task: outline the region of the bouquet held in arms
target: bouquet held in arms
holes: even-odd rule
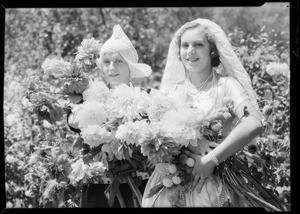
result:
[[[81,45],[78,49],[75,59],[72,63],[68,62],[63,59],[55,58],[54,57],[46,59],[41,66],[42,70],[41,75],[37,74],[30,77],[24,81],[27,89],[29,90],[25,91],[23,103],[27,103],[26,106],[30,112],[37,115],[39,121],[45,120],[52,124],[55,124],[65,118],[63,116],[67,114],[72,104],[80,102],[83,92],[89,84],[89,78],[95,75],[96,65],[95,60],[99,57],[99,53],[101,48],[101,43],[93,38],[91,39],[84,39]]]
[[[110,90],[104,83],[98,75],[96,61],[99,56],[101,46],[100,42],[92,38],[83,40],[74,60],[72,63],[66,61],[58,58],[47,58],[42,65],[42,71],[40,76],[36,75],[31,77],[25,81],[28,90],[25,93],[23,102],[31,116],[37,116],[37,122],[45,123],[45,121],[60,128],[65,128],[68,115],[72,111],[75,115],[81,131],[81,137],[77,138],[73,144],[68,144],[69,148],[64,152],[68,167],[66,177],[68,183],[80,190],[83,185],[87,185],[91,183],[110,183],[107,193],[109,200],[109,205],[113,203],[114,196],[117,195],[119,200],[122,200],[119,194],[118,187],[120,182],[127,182],[133,190],[139,201],[141,200],[141,195],[136,187],[141,183],[141,177],[146,178],[150,175],[146,171],[146,158],[141,154],[138,146],[131,142],[122,141],[115,136],[119,126],[127,121],[143,120],[145,109],[147,106],[147,93],[142,91],[138,88],[132,86],[122,85],[114,90]],[[57,149],[61,149],[60,144],[56,144]]]
[[[126,181],[131,188],[138,202],[141,203],[142,196],[137,187],[141,184],[141,178],[148,178],[148,170],[145,157],[140,153],[140,147],[135,139],[125,138],[121,137],[125,134],[129,134],[125,128],[126,124],[140,123],[141,124],[147,124],[145,113],[150,101],[149,95],[138,87],[129,86],[124,84],[118,86],[113,89],[109,89],[103,82],[96,79],[90,81],[89,85],[83,93],[83,98],[84,102],[73,106],[73,112],[75,120],[81,130],[81,136],[85,144],[88,145],[83,151],[83,155],[77,164],[84,164],[88,165],[97,163],[101,163],[105,169],[103,174],[97,177],[99,183],[110,183],[105,193],[108,199],[109,204],[113,203],[115,196],[117,196],[118,200],[122,200],[119,191],[119,184]],[[79,169],[75,164],[72,171],[69,176],[70,180],[75,184],[78,180],[77,174]],[[88,183],[88,181],[80,180],[84,183]]]
[[[257,155],[255,155],[257,148],[256,144],[251,143],[221,163],[214,169],[213,176],[219,176],[223,184],[238,196],[246,206],[253,207],[262,207],[269,211],[279,211],[284,209],[275,194],[271,193],[271,189],[267,189],[263,184],[267,182],[261,177],[255,176],[258,168],[264,165],[264,161]],[[229,97],[225,97],[227,107],[216,110],[213,114],[207,116],[202,122],[200,131],[207,140],[220,144],[225,137],[223,135],[223,125],[226,120],[230,119],[232,114],[233,104]],[[232,205],[229,197],[223,196],[219,205],[229,207]],[[244,109],[244,113],[243,117],[247,117],[251,114],[245,105]],[[236,120],[235,126],[237,126],[241,119]],[[264,116],[268,117],[269,115],[264,113]]]
[[[165,176],[152,188],[147,196],[149,198],[161,193],[166,188],[173,191],[172,198],[169,199],[174,207],[181,207],[185,206],[184,194],[188,189],[192,180],[192,168],[195,164],[194,159],[188,157],[184,152],[188,147],[189,144],[196,145],[198,140],[202,138],[199,127],[204,116],[203,113],[187,106],[177,99],[167,97],[165,94],[159,91],[152,90],[150,94],[152,101],[147,111],[150,124],[146,126],[138,126],[142,128],[136,131],[138,141],[141,146],[141,151],[147,158],[150,164],[150,165],[158,167],[158,165],[162,164],[167,167],[163,167]]]

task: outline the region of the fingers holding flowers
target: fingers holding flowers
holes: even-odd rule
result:
[[[191,185],[191,189],[194,190],[195,190],[196,187],[196,193],[200,193],[205,182],[207,178],[211,178],[212,176],[213,171],[213,167],[212,167],[206,163],[208,163],[206,156],[195,154],[190,151],[187,151],[186,149],[185,154],[190,157],[194,159],[194,165],[192,170],[192,174],[194,178]]]

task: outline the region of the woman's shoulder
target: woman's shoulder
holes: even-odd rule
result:
[[[231,76],[224,76],[218,75],[218,81],[219,85],[225,85],[227,87],[237,87],[241,86],[241,85],[237,79]]]

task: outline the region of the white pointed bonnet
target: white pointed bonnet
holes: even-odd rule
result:
[[[151,67],[149,65],[142,63],[138,63],[138,56],[137,52],[129,39],[124,32],[120,26],[121,25],[115,25],[113,29],[113,33],[112,35],[103,45],[100,52],[100,58],[96,60],[96,64],[100,69],[100,63],[101,63],[100,59],[102,54],[107,51],[112,50],[113,50],[119,53],[124,59],[127,63],[129,67],[130,73],[130,77],[133,78],[138,78],[147,77],[151,75],[152,71]]]

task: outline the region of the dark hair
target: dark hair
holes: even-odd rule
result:
[[[204,26],[205,32],[206,30],[205,35],[209,43],[210,48],[211,64],[212,67],[216,67],[219,66],[220,62],[219,54],[216,46],[213,40],[209,34],[208,33],[205,26]],[[175,36],[176,38],[175,42],[178,46],[179,50],[178,54],[180,57],[180,51],[181,37],[184,32],[189,29],[195,28],[199,26],[202,26],[198,23],[194,22],[188,22],[177,32]]]

